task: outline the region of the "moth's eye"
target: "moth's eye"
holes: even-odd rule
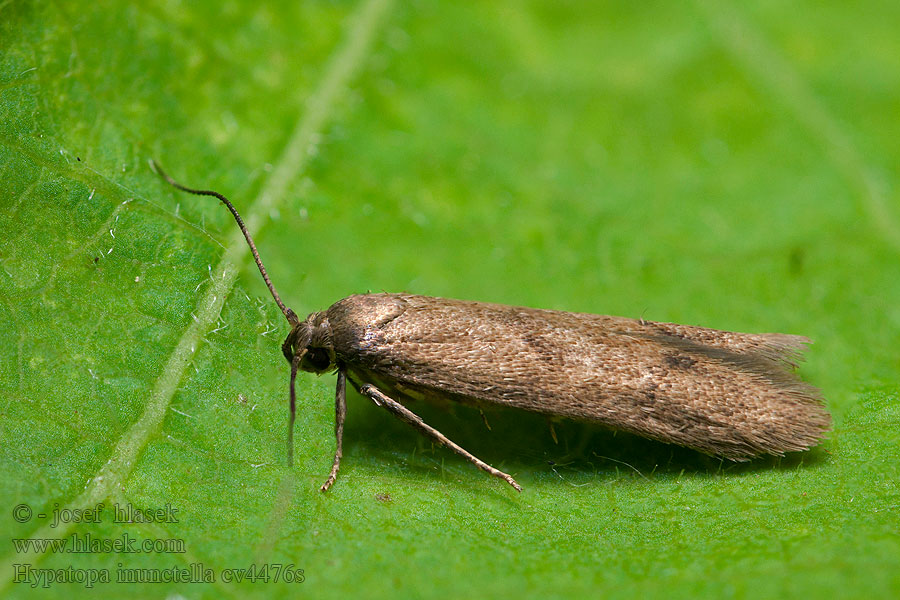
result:
[[[324,371],[328,369],[331,363],[327,351],[323,348],[317,348],[309,347],[304,361],[308,363],[312,368],[318,371]]]

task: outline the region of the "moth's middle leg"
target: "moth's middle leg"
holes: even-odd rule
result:
[[[358,389],[361,394],[368,397],[377,405],[385,408],[399,418],[415,428],[438,443],[445,446],[465,458],[479,468],[484,471],[507,482],[518,491],[522,490],[521,486],[509,475],[489,465],[473,455],[449,439],[437,430],[427,424],[417,415],[398,402],[386,395],[372,384],[364,384]]]
[[[342,442],[344,422],[346,417],[346,375],[344,369],[338,370],[335,399],[335,426],[336,450],[331,471],[325,483],[321,486],[320,490],[324,492],[328,490],[335,481],[337,476],[342,456]]]

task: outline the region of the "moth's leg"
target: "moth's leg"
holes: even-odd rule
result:
[[[491,427],[483,410],[479,409],[479,412],[481,416],[483,422],[485,426],[488,430],[491,430]]]
[[[328,490],[335,481],[337,476],[342,456],[342,444],[343,430],[346,413],[346,372],[342,369],[338,371],[337,379],[335,405],[335,422],[336,450],[331,471],[327,479],[320,489],[323,492]]]
[[[550,418],[548,418],[547,421],[552,439],[555,445],[559,444],[557,435],[555,429],[553,420]]]
[[[376,405],[384,407],[395,415],[438,443],[447,447],[468,460],[482,470],[494,476],[504,480],[520,492],[523,488],[509,475],[490,466],[467,451],[427,424],[417,415],[398,402],[389,397],[371,384],[364,384],[359,389],[361,394],[370,398]]]

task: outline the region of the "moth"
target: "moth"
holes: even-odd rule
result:
[[[496,405],[595,423],[737,461],[807,449],[818,444],[831,426],[820,392],[794,375],[809,338],[779,333],[748,334],[646,320],[510,306],[407,294],[354,294],[302,320],[281,301],[251,237],[233,204],[218,192],[188,188],[173,180],[153,161],[150,165],[172,186],[187,193],[216,197],[229,209],[244,234],[263,279],[291,328],[281,350],[291,366],[289,391],[288,464],[292,465],[297,372],[337,373],[335,401],[336,449],[330,473],[320,490],[325,491],[335,482],[341,461],[348,381],[360,394],[491,475],[522,491],[512,476],[485,463],[423,421],[404,404],[410,399],[443,399],[476,406]]]

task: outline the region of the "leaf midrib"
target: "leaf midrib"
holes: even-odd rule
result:
[[[143,413],[120,438],[109,460],[89,479],[84,491],[67,505],[71,508],[87,508],[109,498],[129,476],[141,452],[161,426],[176,390],[203,337],[215,324],[241,269],[249,258],[249,250],[240,231],[236,227],[229,237],[223,255],[213,271],[214,276],[198,302],[194,320],[180,338],[156,381],[149,401]],[[259,232],[281,200],[290,182],[302,173],[310,156],[308,149],[334,112],[339,96],[366,58],[379,27],[393,0],[367,0],[351,15],[344,39],[325,66],[323,78],[308,100],[283,152],[277,160],[271,176],[264,184],[257,197],[246,211],[245,222],[250,231]],[[48,524],[31,535],[36,538],[66,537],[74,525],[66,522],[53,530]],[[0,583],[0,591],[11,583],[12,565],[20,557],[6,556],[0,569],[5,574]],[[22,150],[39,164],[49,166],[42,156]],[[292,494],[279,494],[279,504],[291,502]],[[77,169],[69,168],[62,174],[78,179]],[[276,515],[285,512],[286,506],[275,505],[272,512]],[[113,189],[115,184],[98,174],[106,185]],[[45,555],[39,555],[32,558],[33,565]]]

